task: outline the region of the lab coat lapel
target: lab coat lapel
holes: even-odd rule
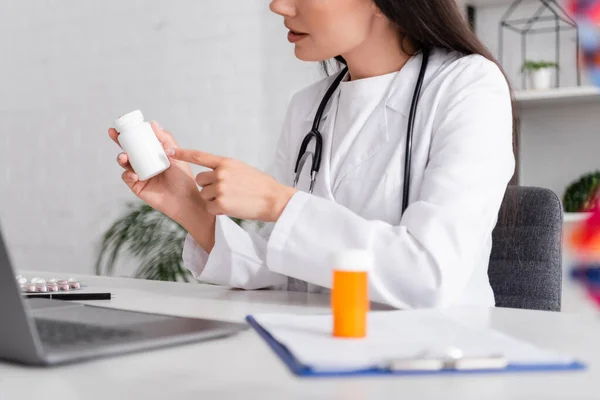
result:
[[[334,124],[339,98],[339,88],[334,93],[324,110],[319,128],[323,138],[323,144],[321,165],[314,190],[314,194],[327,199],[334,200],[332,188],[331,172],[330,167],[331,161],[332,139],[334,131]],[[310,112],[306,117],[303,132],[308,133],[311,131],[313,124],[315,115],[326,91],[334,80],[336,75],[332,75],[328,80],[322,93],[318,93],[313,102],[313,106]],[[303,174],[302,184],[307,187],[310,180],[309,173],[310,167],[307,162]],[[314,140],[309,147],[309,150],[314,151]],[[300,147],[301,141],[299,141],[297,151]]]
[[[335,193],[335,189],[341,180],[357,167],[375,155],[389,143],[389,137],[387,129],[387,112],[385,102],[382,102],[375,110],[355,139],[347,154],[341,167],[338,176],[334,178],[335,186],[333,190]]]
[[[387,101],[387,106],[404,117],[408,118],[416,84],[418,80],[420,70],[422,61],[422,53],[419,53],[408,60],[404,66],[399,72],[390,91]],[[435,61],[431,55],[430,57],[428,69],[426,73],[424,82],[426,83],[432,69],[435,68]],[[424,84],[424,88],[428,85]]]
[[[386,96],[369,119],[352,145],[338,176],[334,178],[335,182],[334,193],[338,183],[361,164],[375,156],[380,151],[390,142],[390,129],[401,129],[396,134],[405,135],[405,131],[395,123],[388,125],[393,113],[399,114],[400,119],[407,121],[414,89],[414,84],[417,80],[420,67],[422,55],[420,54],[409,59],[394,79]],[[396,122],[398,117],[391,120]]]
[[[335,123],[339,101],[339,91],[336,91],[330,102],[331,106],[327,112],[329,117],[322,123],[323,146],[322,161],[320,175],[322,175],[322,180],[323,184],[322,193],[323,197],[334,201],[333,180],[336,178],[331,176],[331,159],[333,139]]]
[[[309,130],[307,132],[311,130],[314,119],[322,100],[326,93],[329,88],[337,76],[337,73],[328,77],[323,85],[322,90],[318,91],[315,96],[312,102],[312,107],[309,112],[306,116],[306,122],[310,122]],[[333,101],[339,94],[339,88],[333,93],[332,98],[326,106],[323,113],[321,121],[320,130],[323,134],[324,130],[323,129],[325,121],[328,119],[332,109],[334,109],[333,105]]]

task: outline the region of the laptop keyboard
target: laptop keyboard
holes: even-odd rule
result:
[[[104,327],[82,324],[36,318],[35,321],[39,336],[43,344],[52,346],[69,345],[73,345],[83,343],[92,343],[121,340],[131,337],[139,333],[133,330]]]

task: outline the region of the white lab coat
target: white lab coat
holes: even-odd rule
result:
[[[421,54],[411,58],[401,70],[393,83],[386,100],[378,107],[351,147],[337,176],[330,176],[331,137],[337,104],[335,96],[325,111],[321,128],[324,139],[322,166],[313,195],[308,194],[309,166],[305,166],[298,188],[302,191],[293,196],[278,221],[260,230],[242,229],[225,216],[217,218],[214,248],[209,256],[188,235],[184,248],[184,264],[198,280],[243,289],[275,288],[286,289],[289,276],[307,282],[309,291],[326,290],[331,287],[332,271],[329,257],[334,252],[348,248],[369,249],[374,256],[375,266],[370,275],[370,296],[372,300],[400,308],[442,307],[457,305],[493,306],[495,302],[487,274],[493,231],[504,194],[515,168],[512,146],[512,115],[508,84],[495,64],[478,55],[462,57],[457,53],[436,49],[431,55],[416,119],[413,147],[409,207],[400,219],[401,209],[407,120],[415,85],[421,64]],[[310,129],[317,108],[334,75],[297,93],[291,101],[270,173],[279,181],[291,186],[294,178],[293,170],[300,144]]]

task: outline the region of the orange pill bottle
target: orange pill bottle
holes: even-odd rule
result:
[[[364,338],[367,334],[367,320],[369,308],[368,283],[368,275],[373,266],[373,258],[369,252],[362,250],[346,250],[336,254],[332,257],[333,277],[331,295],[331,303],[333,319],[333,336],[340,338]]]

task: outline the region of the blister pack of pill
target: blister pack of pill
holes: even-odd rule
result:
[[[16,277],[17,283],[23,293],[41,293],[64,292],[82,289],[81,282],[73,278],[62,279],[60,278],[53,278],[47,279],[36,277],[29,279],[21,275]]]

